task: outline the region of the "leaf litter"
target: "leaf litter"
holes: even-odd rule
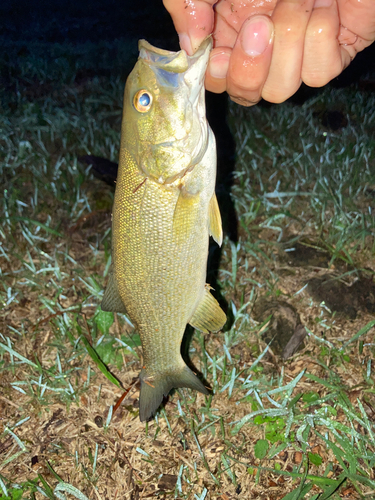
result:
[[[138,375],[141,365],[139,336],[125,316],[103,317],[99,307],[110,255],[110,215],[114,189],[91,177],[90,167],[77,163],[78,156],[95,154],[116,161],[123,82],[103,78],[99,82],[87,78],[79,92],[67,86],[68,102],[36,95],[2,111],[3,129],[1,137],[4,185],[1,220],[2,255],[1,278],[0,380],[0,487],[5,499],[22,492],[25,498],[145,498],[214,499],[371,498],[375,485],[375,401],[373,387],[374,329],[372,292],[374,233],[368,187],[375,185],[373,155],[374,108],[363,92],[330,90],[301,107],[290,105],[247,111],[231,106],[232,129],[238,145],[233,196],[239,220],[239,241],[225,241],[218,273],[220,291],[231,319],[222,333],[204,336],[195,331],[185,348],[192,363],[215,391],[209,398],[185,389],[173,392],[154,420],[145,425],[138,422]],[[306,332],[303,346],[284,362],[274,347],[275,333],[271,333],[272,306],[260,318],[254,313],[262,300],[285,303],[296,313],[294,328],[301,324]],[[339,315],[327,298],[308,292],[311,279],[326,279],[327,273],[337,283],[344,284],[349,291],[364,279],[368,282],[367,298],[351,302],[357,314]],[[314,110],[344,100],[349,124],[337,133],[321,128]],[[307,242],[317,250],[312,258],[291,262],[289,250]],[[117,408],[116,404],[127,388],[131,388]]]

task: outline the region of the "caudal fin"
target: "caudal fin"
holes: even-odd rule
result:
[[[171,389],[185,387],[193,389],[205,394],[209,394],[208,390],[192,371],[185,365],[181,371],[172,371],[166,374],[158,374],[154,376],[149,376],[144,369],[141,371],[140,378],[141,382],[140,399],[140,408],[139,415],[141,421],[148,421],[153,417],[161,403],[162,403],[163,397],[168,395]]]

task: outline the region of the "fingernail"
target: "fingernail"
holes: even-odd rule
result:
[[[205,37],[203,36],[196,37],[194,34],[194,32],[193,32],[189,34],[192,50],[192,54],[189,55],[191,55],[195,53],[199,48]],[[204,34],[203,30],[202,33]]]
[[[273,28],[271,22],[264,17],[254,16],[247,21],[242,31],[241,40],[243,50],[250,56],[255,57],[261,55],[267,48],[273,36]]]
[[[193,55],[193,51],[191,41],[189,37],[186,33],[181,33],[177,36],[179,36],[179,41],[181,49],[185,50],[186,51],[188,55]]]
[[[221,79],[225,78],[227,74],[229,63],[229,54],[225,53],[216,53],[210,58],[209,65],[209,71],[210,75],[214,78]]]
[[[326,8],[331,6],[333,2],[333,0],[315,0],[314,6],[314,10],[316,8],[326,7]]]

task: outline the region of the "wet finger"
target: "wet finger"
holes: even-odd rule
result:
[[[181,48],[191,55],[196,51],[201,43],[208,35],[212,33],[214,25],[214,15],[213,6],[217,0],[163,0],[164,6],[168,11],[172,18],[174,25],[179,36]]]
[[[262,89],[268,73],[272,52],[273,28],[273,24],[269,16],[263,15],[257,15],[251,17],[244,23],[238,36],[230,58],[227,77],[227,91],[233,101],[243,105],[250,106],[257,103],[261,98]]]
[[[350,60],[353,60],[357,53],[363,50],[371,44],[375,39],[375,15],[374,0],[337,0],[340,16],[340,31],[338,36],[338,40],[341,47],[341,52],[349,55]]]
[[[340,34],[342,38],[341,42],[352,44],[353,41],[357,51],[361,50],[367,46],[375,40],[375,11],[374,0],[337,0],[340,14],[340,21],[341,27],[345,28],[350,31],[342,30]],[[353,40],[353,37],[350,32],[355,35],[358,35],[357,39]]]
[[[338,40],[338,36],[340,29],[340,24],[339,15],[336,2],[333,0],[316,0],[312,14],[307,27],[305,39],[303,63],[302,68],[302,80],[308,85],[312,87],[319,87],[323,86],[340,74],[345,67],[350,63],[350,57],[348,53],[340,47]]]
[[[217,93],[221,93],[225,91],[227,86],[226,81],[230,57],[233,50],[228,47],[219,47],[213,49],[210,54],[210,58],[207,71],[206,73],[205,84],[206,89],[212,92]]]
[[[274,40],[272,58],[270,66],[269,74],[263,88],[262,97],[271,102],[283,102],[297,91],[301,83],[301,74],[303,57],[305,33],[311,14],[314,2],[313,0],[306,0],[302,2],[299,0],[279,0],[272,15],[272,20],[274,24]]]

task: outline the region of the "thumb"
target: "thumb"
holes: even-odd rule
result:
[[[214,25],[214,13],[213,6],[217,0],[163,0],[164,5],[171,16],[175,27],[179,37],[181,48],[191,55],[198,49],[201,43],[206,37],[212,33]]]

